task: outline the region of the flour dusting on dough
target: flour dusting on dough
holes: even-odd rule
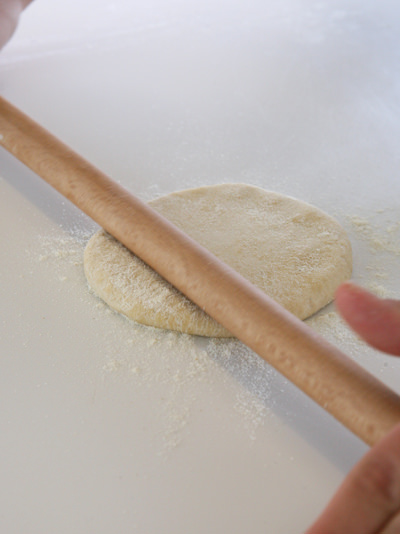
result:
[[[350,277],[352,268],[351,247],[345,232],[335,220],[318,209],[298,200],[252,186],[240,184],[223,184],[216,186],[204,187],[173,193],[150,202],[151,206],[194,239],[299,318],[305,319],[330,302],[338,285]],[[230,337],[229,333],[107,233],[100,231],[91,238],[86,248],[84,258],[85,271],[89,284],[96,294],[116,310],[142,324],[204,336]]]

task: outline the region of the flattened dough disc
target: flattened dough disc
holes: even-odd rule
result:
[[[224,184],[180,191],[155,199],[148,204],[153,208],[299,318],[305,319],[330,302],[338,285],[351,276],[352,260],[350,243],[342,227],[332,218],[318,209],[298,200],[252,186],[240,184]],[[201,336],[231,337],[230,333],[221,326],[106,232],[100,230],[89,241],[84,252],[84,267],[88,283],[97,295],[117,311],[142,324]]]

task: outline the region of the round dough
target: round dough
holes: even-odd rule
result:
[[[341,226],[332,218],[316,208],[298,200],[252,186],[240,184],[223,184],[175,192],[149,202],[152,207],[298,317],[305,319],[330,302],[338,285],[351,276],[352,259],[350,242]],[[89,284],[96,294],[117,311],[142,324],[203,336],[230,337],[230,333],[184,296],[111,236],[102,230],[90,239],[84,253],[85,273]]]

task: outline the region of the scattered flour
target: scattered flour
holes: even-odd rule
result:
[[[98,351],[105,383],[110,380],[126,380],[136,388],[157,388],[163,391],[162,408],[158,416],[160,433],[156,438],[161,441],[160,454],[165,455],[179,445],[190,430],[189,425],[194,412],[200,411],[206,394],[198,395],[198,391],[206,392],[208,388],[228,391],[234,396],[233,413],[252,442],[256,439],[258,430],[266,420],[274,416],[274,383],[276,372],[249,349],[235,339],[203,338],[141,326],[117,314],[88,290],[83,271],[83,251],[90,233],[77,231],[69,235],[62,234],[61,230],[54,235],[38,237],[38,242],[32,244],[32,250],[27,251],[34,261],[42,262],[54,279],[70,285],[77,293],[77,305],[89,307],[93,318],[109,318],[109,331],[100,337]],[[383,297],[399,297],[390,285],[392,276],[387,267],[388,263],[400,255],[400,221],[387,221],[387,214],[375,213],[373,218],[362,215],[347,216],[353,245],[367,247],[367,263],[356,274],[356,281]],[[373,352],[349,330],[335,311],[330,306],[307,321],[307,324],[355,359],[360,359],[360,354],[374,357]]]
[[[358,235],[368,242],[370,250],[373,254],[380,252],[385,252],[400,256],[400,220],[389,222],[383,226],[374,224],[374,222],[368,219],[365,216],[353,215],[347,217],[349,221]]]
[[[105,385],[108,380],[128,381],[135,388],[159,390],[163,392],[161,409],[158,414],[160,433],[154,438],[162,444],[159,455],[167,455],[181,443],[189,430],[188,426],[194,412],[201,410],[202,404],[208,388],[223,390],[236,399],[233,405],[233,417],[236,417],[252,442],[256,437],[257,431],[263,424],[266,417],[273,417],[271,406],[274,402],[271,396],[270,382],[276,372],[250,350],[235,339],[224,339],[204,338],[143,326],[129,320],[112,310],[89,290],[83,272],[83,251],[89,237],[89,233],[75,232],[69,236],[60,234],[41,236],[28,252],[33,260],[41,262],[55,280],[68,284],[77,294],[77,306],[87,306],[100,320],[105,317],[109,325],[107,332],[100,335],[98,350]],[[204,395],[199,396],[198,391],[205,391]]]
[[[393,287],[393,277],[392,273],[398,271],[398,265],[400,254],[400,223],[398,210],[379,210],[372,213],[363,213],[344,217],[350,225],[350,233],[354,235],[353,241],[360,249],[364,248],[363,255],[368,257],[366,265],[360,266],[356,275],[360,283],[382,297],[400,297],[399,286]]]

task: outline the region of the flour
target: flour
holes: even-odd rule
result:
[[[39,262],[51,278],[76,296],[76,306],[87,308],[91,318],[99,323],[99,340],[96,350],[104,389],[112,382],[124,382],[139,392],[162,390],[161,410],[158,414],[158,432],[154,437],[160,455],[167,458],[188,436],[194,416],[202,410],[210,391],[233,399],[231,406],[235,423],[252,444],[266,421],[276,421],[275,408],[280,396],[285,394],[285,383],[269,365],[235,339],[207,339],[141,326],[124,318],[112,310],[93,294],[87,291],[82,259],[84,247],[89,237],[87,232],[75,231],[70,235],[58,230],[53,235],[39,236],[27,253],[30,261]],[[392,277],[388,265],[397,255],[399,224],[394,220],[379,221],[379,213],[369,218],[363,214],[347,218],[352,229],[352,242],[357,246],[366,246],[367,263],[357,273],[356,280],[382,296],[395,297],[400,295],[391,288]],[[351,357],[359,361],[366,358],[375,361],[377,355],[350,331],[330,305],[320,313],[308,320],[307,324],[340,348]],[[390,360],[383,360],[379,371],[384,377],[390,374]],[[219,410],[218,404],[212,407],[217,418]],[[378,237],[383,245],[376,246]]]
[[[274,417],[271,408],[273,402],[270,384],[276,373],[261,359],[235,339],[204,339],[189,335],[143,326],[128,320],[115,312],[88,290],[83,271],[83,251],[89,236],[86,232],[78,232],[68,235],[60,231],[52,235],[40,236],[27,252],[31,261],[39,262],[62,287],[75,293],[77,301],[76,306],[85,306],[93,318],[101,324],[106,324],[108,329],[99,331],[99,339],[97,349],[99,365],[103,378],[103,387],[114,381],[127,383],[138,391],[162,391],[162,398],[158,417],[158,432],[153,437],[161,457],[167,458],[184,440],[190,430],[190,424],[195,414],[201,410],[210,390],[233,398],[232,413],[243,434],[248,436],[250,443],[254,441],[266,418]],[[215,410],[218,417],[218,405]]]
[[[350,229],[354,236],[354,241],[366,260],[362,265],[357,265],[355,271],[356,279],[359,283],[379,296],[385,298],[400,298],[400,290],[392,274],[398,272],[398,265],[400,254],[400,223],[398,210],[379,209],[373,212],[354,214],[344,216],[350,225]]]
[[[359,236],[368,242],[370,250],[373,254],[380,252],[384,252],[392,254],[396,256],[400,256],[400,221],[396,221],[390,222],[384,225],[374,225],[372,221],[363,216],[355,215],[347,217],[352,226]]]

